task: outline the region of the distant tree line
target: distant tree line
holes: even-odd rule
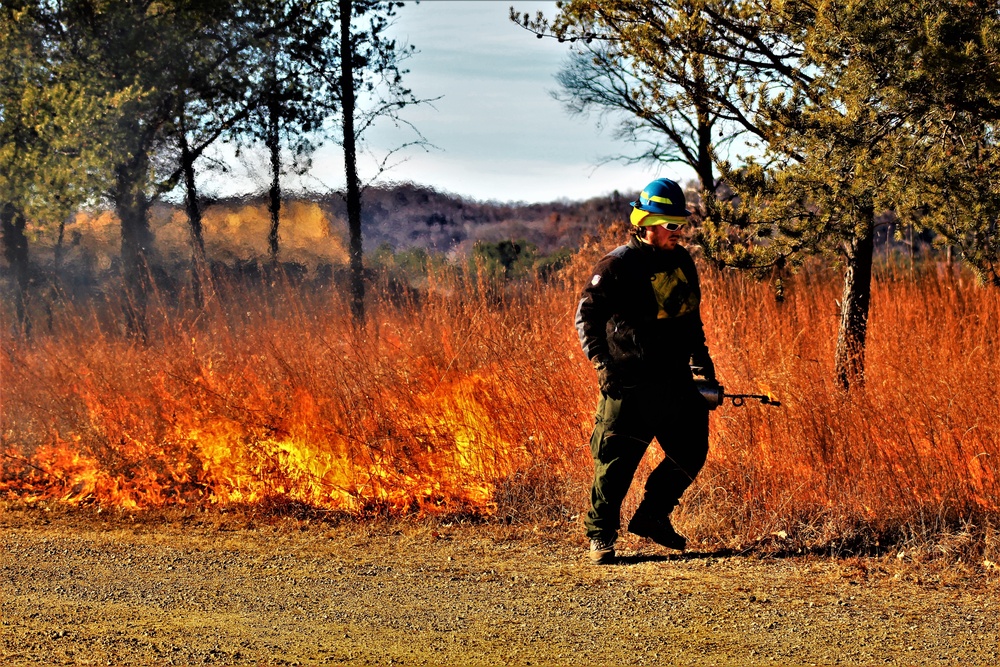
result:
[[[1000,147],[1000,7],[995,0],[864,0],[815,3],[803,0],[565,0],[554,19],[511,12],[511,19],[541,37],[552,37],[571,44],[571,57],[559,76],[560,98],[571,112],[597,114],[614,119],[627,151],[619,158],[637,162],[685,164],[698,174],[701,218],[698,240],[714,263],[779,277],[813,255],[830,256],[843,263],[845,274],[835,374],[845,388],[862,382],[876,227],[882,220],[896,220],[960,249],[962,258],[984,281],[1000,287]]]
[[[67,214],[87,203],[111,204],[121,224],[121,251],[126,327],[131,334],[144,337],[151,240],[149,217],[151,203],[181,186],[190,227],[194,285],[198,296],[205,257],[197,173],[206,164],[210,147],[229,141],[240,151],[263,145],[270,157],[270,260],[278,263],[282,176],[305,166],[317,144],[328,139],[342,144],[345,153],[346,201],[351,234],[352,300],[355,319],[363,323],[364,284],[362,280],[361,191],[355,156],[364,133],[378,117],[397,119],[400,110],[419,101],[403,84],[402,62],[413,51],[386,36],[401,1],[377,0],[5,0],[0,9],[0,134],[0,240],[15,279],[16,313],[24,331],[30,328],[26,310],[29,252],[26,221],[60,236]]]

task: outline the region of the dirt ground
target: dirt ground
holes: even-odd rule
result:
[[[669,553],[645,541],[623,539],[621,563],[603,568],[587,563],[584,540],[574,525],[506,528],[433,522],[329,523],[289,519],[255,520],[198,515],[159,521],[115,516],[8,509],[0,514],[2,535],[0,664],[162,665],[181,664],[672,664],[1000,664],[1000,583],[995,571],[959,563],[913,562],[906,556],[837,559],[815,556],[777,558],[757,554]]]

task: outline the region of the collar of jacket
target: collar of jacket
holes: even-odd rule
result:
[[[647,253],[651,256],[667,256],[677,254],[678,250],[682,247],[679,243],[673,250],[661,249],[644,242],[633,236],[629,241],[627,245],[642,252]]]

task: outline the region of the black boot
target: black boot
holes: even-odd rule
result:
[[[683,551],[686,547],[686,538],[676,532],[670,521],[669,514],[665,514],[661,517],[656,517],[644,511],[637,511],[628,525],[628,531],[633,534],[650,539],[660,545],[672,549]]]

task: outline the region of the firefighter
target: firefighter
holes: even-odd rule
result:
[[[575,322],[583,350],[596,370],[601,391],[590,445],[595,467],[590,506],[585,521],[592,563],[603,564],[614,562],[622,504],[643,455],[654,437],[665,454],[664,459],[649,475],[641,502],[629,523],[627,531],[672,549],[683,550],[687,541],[673,528],[669,515],[704,464],[708,449],[708,404],[696,388],[691,366],[700,367],[702,376],[715,382],[715,369],[707,347],[699,308],[701,296],[697,271],[689,252],[679,243],[690,219],[682,189],[673,181],[662,177],[649,184],[631,206],[631,237],[627,244],[617,247],[598,262],[579,302]]]

